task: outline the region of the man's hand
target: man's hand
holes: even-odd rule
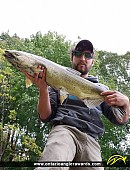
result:
[[[31,76],[26,72],[22,70],[20,71],[22,72],[26,75],[24,76],[28,76],[26,77],[28,78],[37,86],[39,90],[39,94],[38,109],[39,115],[42,120],[46,119],[50,116],[52,112],[51,111],[51,107],[49,95],[48,91],[48,87],[46,83],[46,69],[44,67],[40,66],[38,66],[38,69],[41,69],[41,72],[39,74],[37,73],[34,74],[34,77]]]
[[[43,90],[47,89],[47,86],[45,78],[46,78],[46,69],[44,67],[40,66],[38,66],[38,69],[41,69],[41,72],[39,74],[37,73],[34,74],[34,77],[31,76],[26,72],[22,70],[21,70],[26,76],[28,78],[40,89],[38,90]]]
[[[109,91],[102,92],[101,95],[105,97],[105,101],[108,105],[112,106],[116,105],[117,106],[127,107],[129,104],[129,98],[121,93],[117,91],[113,91],[107,90]]]
[[[101,93],[102,97],[103,95],[105,99],[105,102],[110,106],[119,106],[123,108],[123,109],[126,113],[126,115],[124,117],[122,122],[120,123],[126,122],[128,118],[130,115],[130,107],[129,98],[123,94],[117,91],[113,91],[110,90],[106,91],[105,91]]]

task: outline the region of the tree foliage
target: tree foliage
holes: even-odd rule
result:
[[[36,161],[39,157],[44,148],[49,130],[50,129],[49,125],[40,121],[37,112],[38,92],[37,88],[33,86],[27,89],[25,87],[24,76],[9,64],[2,56],[2,50],[0,52],[0,109],[0,157],[1,161]],[[31,35],[29,39],[26,38],[24,39],[19,38],[16,34],[11,37],[8,32],[0,34],[0,48],[3,49],[12,49],[24,51],[38,55],[43,56],[59,64],[70,67],[71,66],[70,59],[70,50],[73,45],[71,41],[67,41],[63,35],[59,35],[55,32],[49,32],[43,36],[40,31],[35,34],[37,35]],[[121,56],[114,53],[103,51],[95,51],[95,64],[92,69],[90,74],[98,76],[100,82],[106,85],[111,89],[118,90],[123,93],[130,97],[130,78],[128,75],[127,70],[130,64],[130,53],[128,52]],[[106,118],[102,117],[105,125],[106,131],[104,135],[100,141],[102,152],[103,160],[107,160],[112,154],[118,153],[122,155],[128,154],[130,148],[128,143],[126,139],[130,133],[129,129],[130,125],[129,122],[124,127],[118,127],[111,124]]]
[[[24,76],[14,68],[3,58],[1,53],[0,72],[1,72],[0,81],[1,85],[0,89],[1,99],[0,97],[1,103],[1,107],[0,105],[1,113],[0,117],[1,121],[0,127],[1,133],[1,147],[0,153],[1,157],[1,161],[29,161],[38,160],[39,157],[44,148],[44,145],[46,141],[49,130],[49,125],[42,123],[39,119],[37,111],[38,93],[37,87],[33,86],[27,89],[25,87]],[[1,41],[0,42],[0,48],[5,49],[12,49],[24,51],[43,56],[54,61],[58,63],[63,64],[69,65],[70,63],[68,49],[70,45],[70,42],[66,42],[64,37],[60,36],[56,33],[49,32],[43,36],[39,31],[36,35],[32,35],[29,39],[24,40],[15,35],[11,37],[8,33],[2,33],[0,37]]]
[[[128,96],[130,99],[130,78],[128,74],[128,67],[129,57],[130,59],[129,53],[127,53],[123,55],[118,55],[114,53],[110,53],[102,51],[99,51],[100,68],[98,74],[104,84],[105,84],[110,87],[109,88],[113,90],[117,90]],[[124,126],[116,126],[112,124],[107,120],[104,117],[103,119],[106,130],[104,135],[102,139],[100,141],[102,148],[102,153],[104,160],[106,160],[112,155],[118,154],[123,155],[128,155],[128,154],[130,151],[129,147],[130,145],[128,144],[130,132],[130,125],[128,120],[128,123]]]

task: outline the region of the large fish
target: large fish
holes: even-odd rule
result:
[[[26,71],[29,75],[34,76],[34,73],[40,73],[41,69],[38,69],[39,64],[40,65],[45,67],[47,71],[46,72],[46,81],[48,85],[58,90],[60,90],[61,102],[66,98],[68,94],[70,94],[74,96],[77,96],[80,100],[84,101],[84,102],[86,106],[91,108],[99,105],[104,101],[104,97],[99,94],[105,90],[103,87],[89,81],[81,77],[80,76],[81,73],[73,69],[66,67],[62,66],[47,59],[43,57],[28,53],[20,51],[12,50],[6,50],[4,54],[4,55],[9,62],[20,71],[22,70]],[[121,112],[120,108],[116,107],[112,107],[115,115],[118,119],[122,120],[122,116],[126,113],[125,112]],[[28,83],[27,86],[29,86]]]

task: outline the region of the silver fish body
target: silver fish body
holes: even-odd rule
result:
[[[58,89],[67,94],[70,94],[76,96],[80,99],[86,101],[91,101],[91,104],[96,102],[98,104],[97,105],[104,101],[104,97],[99,94],[105,89],[103,89],[99,86],[81,77],[79,72],[73,69],[62,66],[47,59],[36,55],[20,51],[10,50],[6,50],[4,55],[9,62],[15,67],[20,70],[22,70],[21,69],[25,71],[29,74],[33,76],[35,72],[39,72],[41,71],[36,68],[40,65],[43,66],[47,69],[46,74],[46,81],[48,85],[55,88],[56,89]]]
[[[47,71],[46,72],[46,81],[48,85],[56,89],[61,91],[61,96],[65,96],[61,100],[63,101],[67,96],[69,94],[76,96],[80,99],[83,100],[86,105],[91,108],[96,106],[100,104],[104,101],[104,97],[99,94],[104,91],[106,89],[81,77],[79,72],[73,69],[62,66],[47,59],[43,57],[28,53],[20,51],[12,50],[6,50],[4,55],[9,62],[15,67],[19,70],[21,70],[21,69],[25,71],[29,74],[33,76],[35,72],[40,73],[40,71],[37,67],[40,65],[45,67]],[[115,111],[118,108],[114,108]]]

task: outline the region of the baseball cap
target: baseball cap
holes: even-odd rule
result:
[[[93,44],[88,40],[83,40],[79,41],[74,50],[75,51],[79,51],[84,52],[82,51],[89,50],[92,54],[93,52]]]

